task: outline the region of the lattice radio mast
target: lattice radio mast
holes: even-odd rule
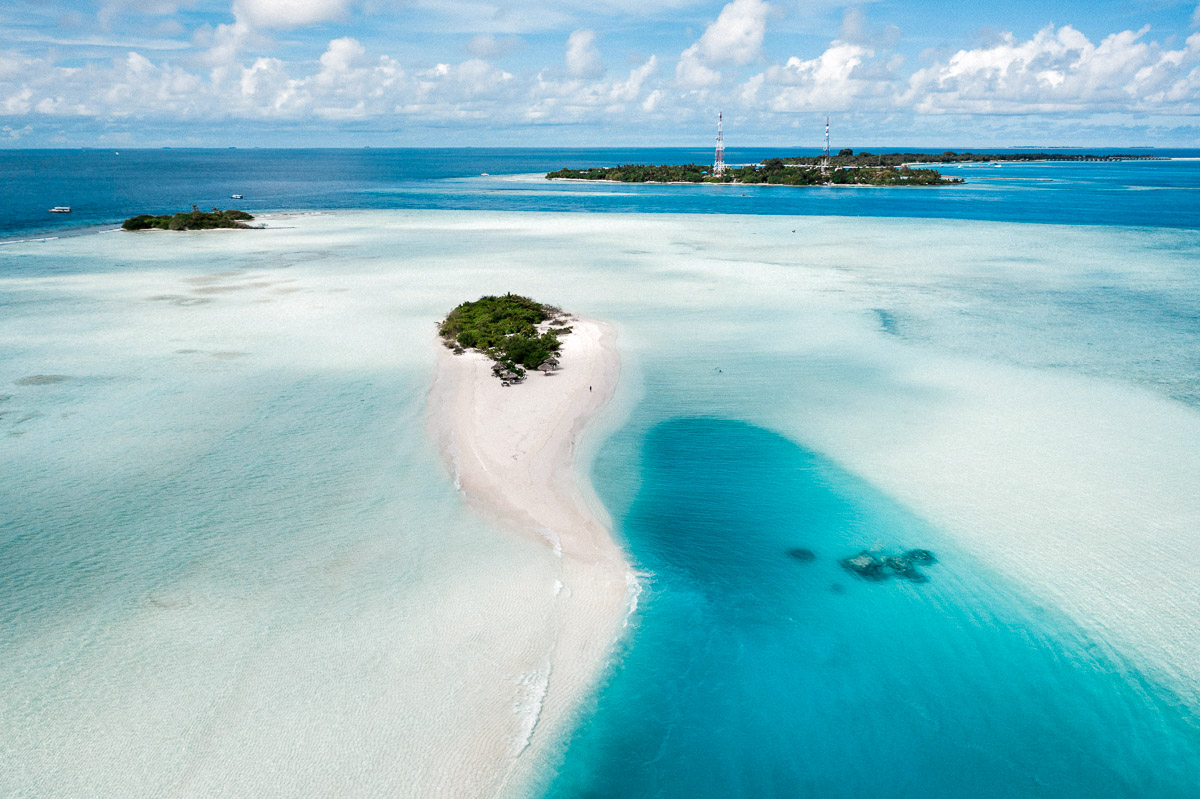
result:
[[[825,128],[824,146],[822,166],[822,171],[825,172],[829,169],[830,163],[830,130],[829,117],[827,116]]]
[[[713,176],[722,176],[726,170],[726,166],[724,158],[723,131],[723,115],[719,111],[718,120],[718,127],[716,139],[716,146],[713,170]]]

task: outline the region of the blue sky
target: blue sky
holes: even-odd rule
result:
[[[828,0],[665,0],[405,0],[18,0],[0,9],[0,146],[335,146],[708,145],[715,112],[725,112],[728,144],[818,146],[826,113],[834,119],[835,145],[956,146],[1196,146],[1200,138],[1200,9],[1196,2],[1025,0],[882,0],[849,4]]]

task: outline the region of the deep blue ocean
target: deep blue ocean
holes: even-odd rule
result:
[[[6,238],[112,224],[139,213],[164,213],[216,206],[258,211],[309,209],[436,209],[867,216],[966,219],[1069,224],[1101,224],[1193,227],[1200,218],[1200,150],[1137,150],[1133,152],[1199,160],[1069,164],[1039,163],[950,168],[946,174],[968,178],[969,185],[929,191],[758,187],[754,192],[729,186],[622,186],[618,193],[610,186],[477,180],[482,175],[496,176],[621,163],[706,163],[712,158],[709,149],[534,149],[108,150],[0,150],[0,237]],[[729,149],[728,163],[748,163],[779,155],[815,155],[817,150]],[[1055,151],[1103,154],[1128,151],[1095,149]],[[48,214],[49,207],[71,206],[72,214]],[[897,148],[906,151],[940,152],[946,149]],[[894,192],[907,192],[898,203]]]
[[[1200,795],[1200,723],[1186,703],[1051,608],[1023,594],[1004,575],[967,556],[927,521],[830,459],[775,432],[701,403],[680,414],[671,392],[690,378],[674,363],[643,354],[646,389],[624,425],[600,446],[592,477],[645,588],[622,649],[541,787],[550,798],[850,797],[1189,799]],[[384,209],[881,217],[1190,230],[1200,227],[1200,151],[1136,151],[1184,160],[1072,164],[1038,163],[950,168],[967,186],[879,189],[581,184],[513,178],[568,166],[708,161],[710,150],[166,150],[0,151],[0,241],[84,234],[119,223],[126,216],[220,206],[266,211]],[[891,551],[932,548],[940,562],[922,568],[929,582],[861,580],[837,562],[872,544]],[[301,460],[324,417],[314,413],[286,432]],[[0,278],[51,271],[46,260],[8,261],[0,246]],[[729,150],[730,164],[815,151]],[[7,566],[34,585],[49,579],[13,554]],[[23,528],[0,545],[16,553],[40,532]],[[1134,321],[1133,301],[1104,294],[1101,300]],[[1196,318],[1192,305],[1180,303],[1181,326]],[[72,206],[70,215],[46,212],[56,204]],[[386,414],[386,395],[370,406]],[[47,545],[54,565],[66,558]],[[1063,288],[1061,302],[1078,299]]]

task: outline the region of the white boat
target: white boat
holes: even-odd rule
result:
[[[68,206],[56,206],[48,210],[53,213],[71,213],[72,209]]]
[[[231,197],[233,199],[242,199],[244,195],[240,194],[232,194]]]

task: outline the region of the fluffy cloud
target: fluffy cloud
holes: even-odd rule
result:
[[[1007,34],[994,46],[956,52],[948,61],[913,73],[903,102],[913,104],[919,113],[1031,114],[1097,110],[1133,110],[1182,101],[1196,109],[1196,97],[1189,92],[1196,85],[1200,51],[1200,34],[1193,34],[1180,50],[1168,50],[1144,39],[1149,28],[1112,34],[1096,45],[1075,28],[1066,25],[1056,30],[1049,26],[1025,42]]]
[[[857,44],[835,41],[827,50],[815,59],[808,60],[792,57],[781,67],[772,67],[764,73],[762,83],[781,87],[768,101],[771,110],[780,112],[801,111],[838,111],[857,105],[862,97],[874,93],[877,81],[861,78],[858,73],[863,64],[874,55],[873,51]]]
[[[583,78],[595,78],[603,74],[604,68],[598,51],[595,46],[595,33],[591,30],[581,29],[571,33],[568,39],[565,60],[568,72],[572,77]]]
[[[662,100],[665,95],[664,91],[660,89],[656,89],[648,94],[641,104],[641,109],[647,113],[652,113],[657,109]]]
[[[721,81],[721,74],[706,65],[699,53],[699,46],[694,44],[682,52],[676,67],[676,82],[685,89],[697,89],[714,86]]]
[[[225,119],[317,121],[324,120],[388,120],[396,115],[417,115],[432,127],[456,120],[489,125],[604,123],[621,114],[627,136],[641,120],[654,119],[641,130],[649,134],[701,124],[699,115],[717,106],[769,135],[787,125],[808,123],[788,117],[797,113],[859,115],[877,128],[880,119],[944,130],[944,120],[920,122],[922,116],[963,115],[969,131],[971,115],[1012,115],[1011,126],[1041,114],[1045,123],[1084,131],[1089,115],[1110,125],[1155,124],[1200,113],[1200,32],[1181,43],[1152,39],[1147,30],[1123,31],[1094,42],[1072,27],[1049,27],[1026,39],[1004,33],[986,46],[962,49],[913,71],[891,47],[896,38],[887,30],[872,30],[862,13],[845,12],[841,36],[823,49],[769,61],[762,50],[769,7],[764,0],[731,0],[664,74],[657,56],[642,53],[624,70],[604,69],[594,30],[582,29],[557,37],[529,41],[490,34],[460,39],[472,57],[438,63],[429,58],[404,64],[353,36],[340,36],[315,47],[309,32],[279,42],[269,28],[313,24],[347,12],[358,0],[305,0],[285,7],[275,0],[235,0],[235,21],[196,30],[189,54],[136,48],[116,58],[31,56],[20,50],[0,51],[0,140],[30,142],[49,134],[39,118],[87,118],[103,122],[145,120],[160,123],[211,123]],[[515,75],[495,65],[495,59],[522,44],[529,50],[545,45],[543,68],[512,58]],[[988,130],[1009,124],[990,118]]]
[[[342,17],[348,9],[351,0],[235,0],[233,10],[237,19],[255,28],[263,29],[276,28],[289,29],[334,20]]]
[[[760,53],[766,26],[766,17],[770,8],[764,0],[735,0],[723,7],[718,17],[706,30],[696,45],[700,56],[710,63],[728,62],[738,65],[744,65],[755,59]]]
[[[717,19],[707,27],[701,38],[681,53],[676,69],[676,80],[683,88],[696,89],[714,86],[720,82],[722,74],[712,67],[721,64],[745,65],[760,55],[766,26],[766,17],[771,7],[762,0],[734,0],[723,7]]]
[[[587,81],[576,79],[555,82],[545,71],[540,73],[531,93],[533,101],[526,115],[529,119],[537,121],[559,119],[574,121],[592,117],[599,113],[624,113],[636,106],[647,112],[653,111],[663,96],[662,90],[652,90],[643,98],[644,87],[657,70],[658,60],[652,55],[647,61],[631,69],[623,79]]]
[[[438,73],[454,80],[467,97],[477,97],[490,94],[496,89],[510,82],[514,78],[511,74],[496,68],[489,63],[480,59],[471,59],[456,66],[447,68],[446,65],[439,65],[437,69]]]
[[[372,56],[355,38],[343,37],[330,41],[314,67],[306,72],[275,58],[261,57],[246,65],[211,70],[206,74],[190,72],[176,65],[154,62],[135,51],[111,62],[70,69],[41,68],[37,78],[19,89],[0,78],[0,115],[86,116],[107,119],[218,119],[232,117],[250,119],[363,119],[416,111],[433,119],[483,115],[495,102],[514,100],[507,88],[513,76],[478,58],[455,64],[441,64],[410,75],[388,55]]]

